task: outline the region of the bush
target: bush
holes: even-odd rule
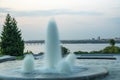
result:
[[[42,55],[45,54],[43,53],[45,52],[41,52],[37,54]]]
[[[0,48],[0,57],[2,55],[1,50],[1,46]],[[1,41],[0,44],[1,45]]]
[[[0,56],[1,54],[1,46],[0,48]]]
[[[100,51],[92,51],[88,53],[102,53],[101,49]]]
[[[33,52],[31,51],[26,50],[28,51],[23,53],[26,55],[27,54],[33,54]]]
[[[107,46],[109,47],[105,47],[102,51],[102,53],[120,53],[120,48],[116,46]]]
[[[73,53],[77,54],[88,54],[88,52],[80,51],[77,51]]]
[[[107,46],[109,47],[105,47],[104,49],[97,51],[86,52],[84,51],[77,51],[73,53],[77,54],[88,54],[93,53],[91,54],[96,53],[120,53],[120,47],[114,46]]]
[[[24,56],[16,56],[16,60],[23,60],[24,58]]]
[[[62,54],[62,56],[64,56],[70,53],[70,50],[65,47],[61,46]]]

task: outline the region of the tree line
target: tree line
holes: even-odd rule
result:
[[[111,54],[115,53],[116,54],[120,54],[120,47],[116,46],[115,47],[115,43],[116,43],[114,39],[110,39],[109,42],[110,46],[108,46],[102,49],[103,50],[95,51],[89,51],[91,52],[83,51],[76,51],[73,53],[78,54],[88,54],[93,53],[91,54],[96,53],[94,54],[99,53],[101,54],[101,53],[105,54],[103,53],[107,54]]]

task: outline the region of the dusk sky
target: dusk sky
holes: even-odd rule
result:
[[[0,0],[0,34],[7,14],[8,13],[13,17],[15,18],[18,23],[18,28],[21,29],[24,40],[36,40],[45,39],[45,34],[46,28],[50,19],[50,18],[54,18],[56,21],[59,31],[60,39],[85,39],[96,38],[99,36],[102,38],[109,38],[120,37],[120,0]]]

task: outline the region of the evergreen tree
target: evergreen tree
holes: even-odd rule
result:
[[[0,55],[2,55],[1,52],[1,46],[0,49]],[[0,41],[0,46],[1,44],[1,39]]]
[[[6,20],[3,26],[3,30],[1,36],[1,53],[4,55],[19,56],[23,55],[24,47],[24,41],[23,41],[21,36],[21,32],[17,27],[17,23],[15,19],[13,18],[8,14],[7,13]]]

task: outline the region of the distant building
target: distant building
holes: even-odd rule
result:
[[[120,41],[120,38],[116,37],[115,39],[116,41]]]
[[[101,40],[100,36],[98,36],[97,40]]]
[[[95,40],[95,38],[92,38],[92,40]]]

